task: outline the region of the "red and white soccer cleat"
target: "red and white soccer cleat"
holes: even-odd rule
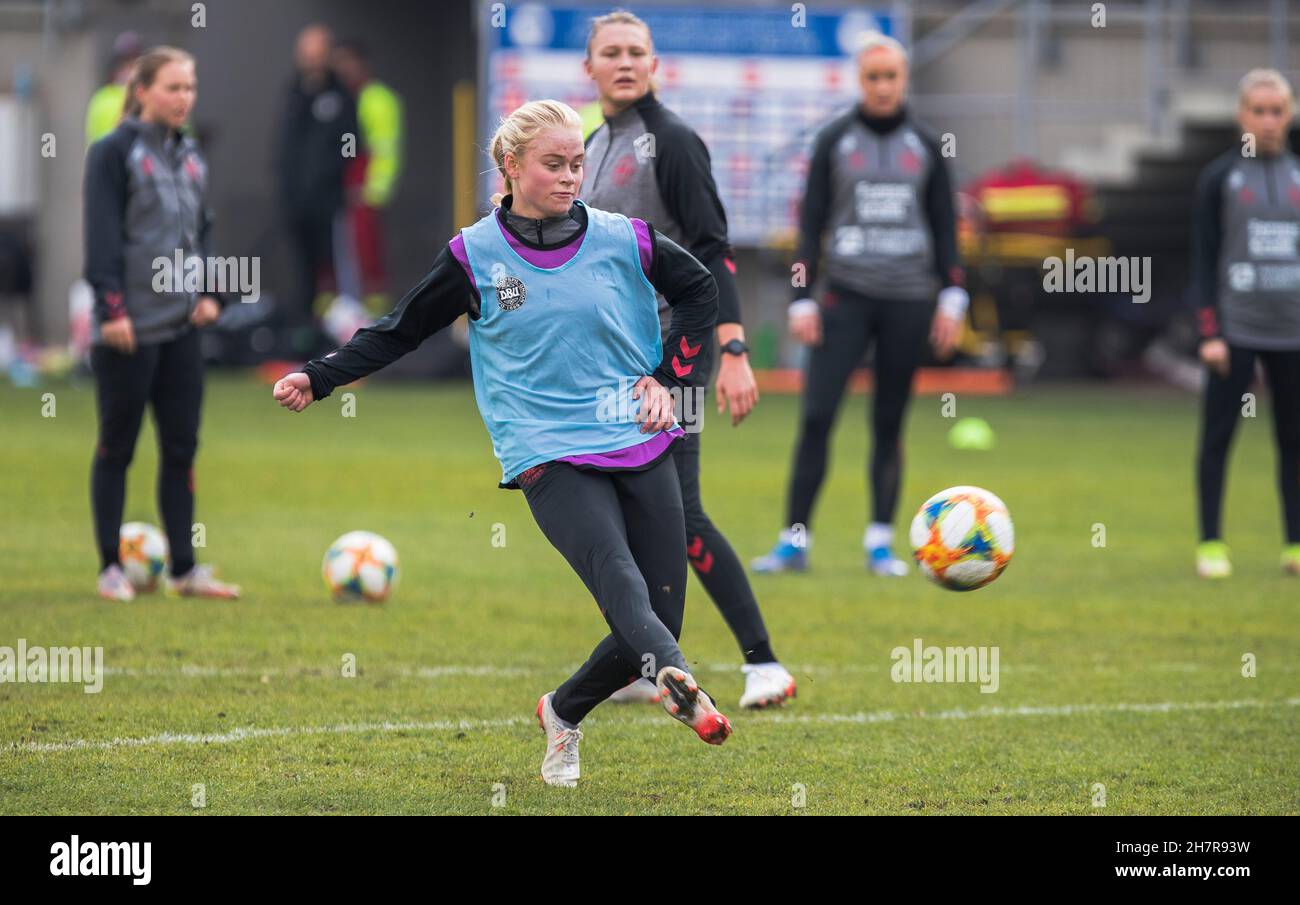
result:
[[[703,741],[715,745],[721,745],[732,734],[732,727],[727,718],[719,712],[708,694],[703,692],[690,674],[676,667],[667,666],[659,671],[656,682],[662,705],[669,714],[692,728]]]
[[[98,592],[100,597],[110,600],[128,602],[134,600],[136,595],[134,588],[121,567],[115,563],[102,570],[98,578]]]
[[[576,787],[580,776],[579,749],[582,733],[577,727],[567,728],[561,724],[551,705],[552,692],[540,697],[536,710],[537,719],[547,738],[547,747],[541,770],[541,777],[547,784],[565,787]]]
[[[778,662],[756,664],[745,664],[742,669],[746,676],[745,689],[739,703],[742,708],[757,709],[779,706],[796,696],[796,685],[794,677]]]
[[[216,579],[211,564],[196,565],[188,572],[178,578],[167,577],[167,588],[170,593],[180,596],[199,597],[221,599],[237,599],[240,595],[239,585],[228,584]]]

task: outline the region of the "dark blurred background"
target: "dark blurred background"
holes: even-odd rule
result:
[[[1149,0],[1100,4],[1038,0],[929,1],[806,7],[833,31],[878,27],[908,44],[913,61],[911,106],[935,133],[955,135],[954,180],[963,193],[963,232],[975,303],[959,366],[1007,370],[1021,378],[1138,377],[1194,382],[1192,321],[1186,305],[1190,195],[1199,168],[1235,143],[1235,86],[1247,69],[1266,65],[1297,76],[1296,5],[1284,0]],[[382,212],[387,287],[392,301],[418,279],[453,232],[481,215],[493,177],[483,147],[502,105],[550,93],[578,106],[591,99],[581,74],[581,23],[608,5],[328,0],[211,0],[196,28],[194,4],[167,0],[10,0],[0,3],[0,366],[57,370],[77,358],[81,229],[81,185],[87,103],[112,70],[116,41],[133,31],[145,45],[172,43],[197,55],[200,94],[191,125],[210,163],[215,254],[260,257],[266,304],[228,314],[207,346],[211,360],[235,365],[304,357],[311,342],[288,342],[275,325],[274,307],[295,292],[293,257],[278,200],[274,152],[299,31],[322,22],[340,39],[358,39],[370,49],[372,73],[404,101],[403,161],[396,193]],[[734,214],[745,316],[757,366],[777,370],[797,364],[798,351],[783,334],[794,195],[782,187],[756,224],[745,188],[757,165],[761,181],[797,187],[815,126],[854,98],[850,57],[798,59],[849,73],[806,91],[777,83],[789,56],[777,40],[792,14],[789,3],[661,2],[626,5],[645,17],[660,11],[685,27],[656,37],[663,72],[690,72],[703,56],[707,15],[730,17],[729,48],[713,57],[745,66],[747,82],[701,87],[669,78],[662,94],[710,143],[723,200]],[[1041,292],[1042,260],[1069,247],[1088,254],[1150,257],[1153,270],[1152,300],[1136,306],[1126,296]],[[464,374],[464,348],[448,330],[393,373],[431,376]],[[1052,215],[1021,218],[995,214],[1008,186],[1040,193]],[[790,126],[758,163],[744,159],[746,148],[766,141],[755,118],[775,108]],[[40,156],[46,135],[58,141],[54,157]],[[753,33],[753,52],[735,42]],[[494,13],[512,24],[494,31]]]

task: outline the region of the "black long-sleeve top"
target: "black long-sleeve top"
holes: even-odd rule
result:
[[[479,298],[467,272],[452,250],[455,239],[441,250],[426,276],[403,296],[393,310],[371,326],[358,331],[344,347],[306,364],[303,371],[310,377],[314,399],[326,398],[334,389],[373,373],[418,347],[422,341],[466,314],[475,321],[479,316]],[[667,387],[695,386],[705,378],[700,369],[692,367],[682,349],[699,349],[712,333],[717,315],[717,288],[711,273],[689,253],[651,227],[652,247],[647,278],[672,307],[672,319],[661,362],[651,376]],[[540,232],[549,221],[534,221],[537,231],[530,227],[526,235],[503,216],[511,209],[508,195],[496,215],[515,239],[533,250],[553,250],[557,245]],[[563,244],[582,241],[588,220],[583,205],[575,203],[569,214],[579,227]]]
[[[1192,292],[1197,313],[1198,331],[1202,339],[1221,338],[1221,330],[1218,301],[1220,256],[1222,240],[1222,204],[1223,184],[1240,154],[1228,151],[1217,158],[1201,172],[1197,181],[1192,224]]]
[[[586,175],[581,196],[595,207],[659,223],[668,234],[710,270],[718,286],[718,324],[742,323],[733,249],[729,242],[726,215],[717,190],[708,149],[697,133],[650,92],[629,107],[606,121],[588,137]],[[649,135],[653,145],[645,144]]]

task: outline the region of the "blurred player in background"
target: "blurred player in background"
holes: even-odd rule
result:
[[[99,427],[91,479],[92,508],[101,562],[98,590],[103,598],[127,601],[136,596],[120,565],[119,542],[127,475],[146,407],[152,404],[159,446],[158,500],[170,552],[169,590],[182,596],[237,598],[240,589],[215,579],[210,566],[195,564],[191,535],[194,511],[193,463],[197,447],[203,384],[203,365],[197,329],[215,322],[223,305],[219,295],[155,289],[155,260],[172,261],[176,253],[206,260],[209,220],[206,205],[207,168],[192,137],[180,133],[193,105],[196,91],[195,61],[187,52],[162,46],[139,57],[128,83],[123,119],[115,129],[88,150],[84,190],[85,276],[95,295],[95,324],[91,363],[95,380]]]
[[[538,702],[537,715],[548,739],[541,775],[550,785],[575,786],[579,778],[579,724],[592,708],[648,669],[655,676],[664,708],[712,745],[724,742],[732,726],[692,679],[677,641],[682,625],[687,580],[685,522],[671,447],[684,436],[673,416],[674,400],[667,388],[687,385],[673,363],[678,346],[698,347],[709,341],[716,319],[717,289],[707,269],[674,242],[644,223],[578,203],[585,154],[580,116],[570,108],[553,100],[527,103],[504,119],[490,146],[507,191],[493,212],[462,232],[441,251],[429,274],[374,326],[360,330],[348,344],[278,381],[273,395],[294,412],[399,358],[465,313],[470,319],[471,357],[476,399],[502,467],[502,488],[521,489],[541,531],[578,574],[595,599],[611,631],[574,675]],[[667,348],[661,346],[656,290],[674,309]],[[620,413],[611,398],[630,407]]]
[[[697,134],[654,96],[652,78],[658,63],[649,29],[641,19],[623,10],[592,19],[585,68],[597,87],[604,121],[588,139],[583,199],[593,206],[645,220],[690,252],[711,271],[718,286],[718,339],[721,356],[716,385],[719,413],[729,404],[733,427],[745,418],[759,398],[756,383],[748,361],[726,219],[713,177],[708,150]],[[700,434],[703,398],[713,360],[712,335],[704,346],[671,349],[677,371],[701,392],[695,397],[699,405],[678,414],[688,431],[673,453],[685,512],[689,562],[742,648],[746,683],[740,707],[776,706],[795,695],[795,678],[776,660],[759,607],[738,556],[704,511],[700,489]],[[614,700],[654,700],[657,690],[649,679],[640,679],[618,693]],[[666,349],[671,309],[660,302],[660,318]]]
[[[93,94],[87,108],[85,124],[86,142],[90,145],[111,133],[121,119],[126,101],[126,84],[143,47],[139,34],[127,31],[118,35],[113,44],[110,79]]]
[[[367,49],[359,41],[340,41],[333,53],[333,68],[355,100],[361,143],[357,156],[347,161],[344,175],[346,224],[343,244],[347,251],[347,267],[340,266],[340,289],[363,302],[372,313],[378,314],[390,308],[387,286],[382,212],[391,201],[401,171],[404,124],[403,101],[390,87],[372,76]]]
[[[1224,578],[1231,574],[1229,551],[1221,536],[1221,512],[1227,457],[1258,362],[1262,365],[1271,394],[1285,541],[1281,564],[1286,573],[1300,576],[1300,247],[1300,159],[1286,147],[1293,114],[1292,87],[1278,71],[1260,69],[1249,72],[1240,83],[1238,118],[1245,140],[1212,162],[1200,175],[1195,205],[1192,265],[1201,339],[1199,353],[1208,370],[1197,468],[1201,543],[1197,549],[1197,572],[1205,578]]]
[[[968,304],[956,241],[953,191],[938,143],[914,124],[905,103],[908,75],[907,52],[897,40],[875,33],[868,35],[857,56],[862,104],[828,124],[816,137],[801,213],[795,271],[795,298],[788,311],[792,336],[812,347],[805,375],[800,425],[788,495],[786,524],[773,551],[752,564],[758,573],[806,569],[812,511],[826,471],[829,440],[840,399],[870,340],[875,340],[875,386],[871,417],[872,449],[869,473],[872,516],[864,537],[868,569],[880,576],[906,575],[907,565],[893,555],[893,520],[901,483],[903,418],[927,337],[939,358],[949,356],[958,340]],[[827,233],[830,239],[825,250],[827,286],[820,304],[811,298]]]
[[[344,169],[349,160],[342,153],[344,138],[351,134],[355,142],[358,131],[355,103],[329,65],[333,42],[332,33],[323,25],[310,25],[299,33],[295,47],[296,72],[288,91],[279,139],[278,158],[282,204],[298,262],[295,287],[296,295],[289,308],[288,321],[297,327],[311,323],[314,315],[323,312],[336,290],[333,252],[336,224],[344,203]]]

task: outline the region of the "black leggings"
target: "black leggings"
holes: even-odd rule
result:
[[[319,293],[334,290],[333,277],[334,268],[333,255],[335,213],[313,210],[296,211],[291,217],[289,224],[297,264],[296,283],[290,296],[295,299],[287,309],[287,317],[290,325],[301,326],[313,323],[316,315],[314,309],[315,299]]]
[[[119,538],[126,488],[126,471],[132,460],[146,405],[152,404],[159,447],[158,500],[170,551],[172,576],[182,575],[195,565],[191,538],[194,504],[192,465],[196,454],[203,384],[203,369],[198,332],[191,329],[176,339],[158,344],[138,345],[134,354],[126,355],[102,344],[92,347],[91,364],[95,379],[98,416],[98,441],[91,468],[91,490],[96,540],[100,553],[101,569],[119,561]]]
[[[674,458],[684,509],[688,559],[699,581],[711,598],[738,642],[747,663],[759,663],[775,661],[764,622],[748,579],[738,557],[724,535],[717,529],[703,508],[700,489],[700,432],[689,432],[675,446]],[[695,417],[703,418],[702,410]],[[686,425],[689,419],[683,418],[682,423]]]
[[[1277,453],[1277,477],[1283,512],[1286,543],[1300,543],[1300,351],[1258,351],[1230,345],[1230,364],[1228,377],[1223,377],[1210,370],[1206,386],[1197,470],[1201,540],[1221,539],[1221,512],[1227,459],[1232,440],[1243,411],[1243,396],[1248,390],[1254,376],[1256,359],[1261,360],[1272,397],[1272,412]]]
[[[873,442],[868,472],[872,498],[872,522],[892,523],[900,488],[902,465],[901,436],[914,375],[921,360],[935,308],[932,303],[874,298],[841,289],[830,289],[821,306],[823,343],[812,349],[805,375],[800,426],[787,502],[787,525],[801,524],[810,528],[813,508],[826,473],[830,434],[852,371],[859,364],[870,341],[875,338],[875,386],[870,415]]]
[[[615,691],[642,675],[652,678],[666,665],[689,669],[677,642],[682,627],[687,576],[684,516],[673,456],[667,455],[647,470],[604,472],[580,469],[564,462],[550,462],[525,472],[518,479],[536,522],[551,544],[562,554],[592,594],[610,630],[578,671],[557,689],[551,703],[560,718],[576,724]]]

